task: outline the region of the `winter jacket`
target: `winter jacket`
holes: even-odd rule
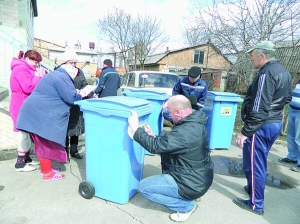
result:
[[[120,75],[111,67],[104,67],[99,77],[98,85],[94,92],[95,93],[97,94],[99,98],[105,97],[108,96],[117,96],[117,91],[120,87]]]
[[[73,105],[70,110],[70,114],[68,126],[68,130],[67,135],[70,136],[79,136],[84,133],[84,123],[83,114],[81,110],[80,112],[80,107],[77,105]],[[79,73],[74,80],[74,84],[76,89],[80,89],[84,88],[88,84],[84,75],[82,71],[80,70],[79,69]]]
[[[173,88],[172,95],[178,95],[178,94],[186,96],[193,95],[195,95],[197,99],[199,109],[203,107],[204,105],[207,93],[208,90],[207,85],[202,79],[198,79],[197,82],[193,83],[190,82],[188,76],[185,77],[182,78],[181,77]]]
[[[24,102],[19,113],[17,123],[17,129],[36,134],[43,138],[57,143],[65,147],[65,143],[68,124],[70,111],[70,107],[73,105],[74,101],[81,100],[81,95],[77,94],[76,91],[73,80],[63,68],[59,68],[54,71],[49,73],[42,78],[32,93]]]
[[[10,82],[11,98],[9,107],[9,111],[13,121],[13,129],[16,133],[18,131],[16,128],[17,117],[21,106],[26,98],[28,97],[35,88],[38,82],[40,81],[41,77],[39,77],[35,76],[35,71],[36,69],[28,64],[24,59],[13,58],[12,62],[11,63],[11,70],[12,72],[10,78]]]
[[[272,60],[266,63],[258,72],[252,83],[249,87],[243,103],[242,108],[241,115],[244,122],[243,130],[242,128],[241,133],[248,137],[252,136],[255,132],[259,130],[264,124],[269,123],[277,123],[282,121],[283,109],[285,105],[290,102],[291,98],[291,76],[288,70],[277,60]]]
[[[213,163],[210,156],[209,142],[206,130],[204,125],[207,120],[207,116],[201,111],[194,111],[193,113],[176,123],[171,131],[162,136],[153,137],[148,135],[142,128],[138,128],[133,137],[135,141],[136,141],[148,151],[154,154],[161,154],[162,173],[171,175],[179,186],[179,194],[183,197],[192,200],[200,197],[205,194],[211,185],[213,180]]]

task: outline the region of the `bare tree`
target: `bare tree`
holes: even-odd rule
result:
[[[238,53],[247,49],[260,40],[271,40],[275,42],[292,41],[294,45],[300,38],[300,0],[241,0],[239,1],[225,0],[214,1],[211,7],[204,7],[199,4],[194,5],[198,8],[198,16],[193,17],[193,23],[188,23],[193,25],[186,26],[185,33],[186,40],[189,44],[194,45],[205,42],[205,39],[211,39],[212,43],[224,53]]]
[[[291,52],[283,58],[280,58],[285,66],[289,68],[295,55],[298,51],[298,47],[300,39],[300,0],[240,0],[236,1],[228,0],[212,0],[213,4],[209,7],[195,3],[198,10],[198,14],[194,19],[190,26],[186,26],[185,35],[187,42],[192,45],[196,45],[210,39],[212,43],[224,53],[232,53],[237,55],[238,59],[236,63],[229,69],[227,79],[227,86],[228,90],[233,92],[244,93],[252,81],[252,78],[256,72],[251,66],[251,64],[245,52],[248,49],[259,41],[264,40],[271,40],[279,47],[287,44],[291,49]],[[285,115],[284,126],[285,128],[287,120]],[[296,74],[291,73],[294,79]],[[284,128],[282,133],[286,130]]]
[[[122,9],[114,8],[113,12],[108,12],[106,16],[105,16],[101,19],[99,19],[99,23],[98,26],[100,29],[100,39],[101,39],[111,44],[113,48],[117,48],[120,52],[122,56],[123,60],[125,64],[125,68],[127,68],[126,61],[127,52],[132,42],[131,29],[132,29],[133,19],[131,14],[127,13],[123,10]]]
[[[132,34],[134,42],[133,41],[134,46],[134,50],[136,58],[139,62],[141,68],[143,71],[145,61],[148,55],[153,53],[163,44],[170,39],[169,38],[169,37],[165,35],[165,31],[161,28],[160,22],[156,17],[144,16],[138,15],[137,19],[134,24],[132,31]]]
[[[100,36],[102,40],[111,43],[113,47],[119,50],[125,63],[125,68],[127,68],[127,61],[134,63],[135,69],[136,67],[137,59],[141,67],[143,70],[145,61],[148,55],[154,52],[159,47],[169,39],[165,34],[163,30],[160,25],[160,21],[158,21],[156,17],[144,16],[138,15],[136,19],[130,14],[121,9],[115,8],[112,12],[108,12],[108,14],[101,19],[99,19]],[[135,57],[133,58],[129,58],[127,57]]]

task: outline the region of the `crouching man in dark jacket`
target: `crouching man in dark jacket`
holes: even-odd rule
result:
[[[197,205],[195,200],[205,194],[211,185],[213,180],[213,164],[211,160],[207,133],[204,125],[208,119],[202,111],[193,111],[189,100],[183,95],[171,96],[166,106],[174,122],[174,126],[171,131],[162,136],[154,136],[153,132],[149,126],[139,127],[139,121],[136,112],[132,110],[132,115],[128,119],[129,125],[134,134],[132,138],[151,153],[161,155],[162,174],[149,177],[142,180],[139,185],[139,191],[142,196],[152,201],[163,205],[177,213],[170,214],[170,219],[177,222],[186,221],[195,210]]]

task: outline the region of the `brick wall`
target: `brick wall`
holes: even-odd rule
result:
[[[230,65],[230,64],[222,55],[218,53],[209,45],[205,45],[200,47],[178,51],[172,52],[170,53],[160,61],[158,63],[163,66],[178,66],[182,67],[189,68],[193,66],[198,66],[202,68],[203,69],[215,69],[222,70],[227,69]],[[194,50],[199,50],[204,51],[204,63],[202,64],[196,64],[193,62],[194,58]]]

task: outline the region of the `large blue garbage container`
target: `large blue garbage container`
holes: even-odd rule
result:
[[[232,136],[235,120],[238,103],[244,100],[238,95],[234,93],[226,92],[220,92],[208,91],[206,99],[203,110],[206,114],[208,116],[208,120],[205,126],[207,130],[209,137],[209,145],[210,149],[229,149],[231,144]]]
[[[130,138],[127,131],[128,127],[128,117],[131,115],[130,110],[136,111],[139,117],[140,123],[147,123],[150,113],[155,109],[147,100],[130,97],[120,96],[113,96],[96,99],[91,99],[75,102],[83,112],[85,122],[86,176],[86,182],[81,183],[79,193],[86,198],[91,198],[90,191],[97,197],[110,201],[121,204],[128,202],[131,197],[137,192],[139,182],[143,174],[144,150],[140,145]]]
[[[162,113],[162,107],[164,103],[168,100],[170,96],[163,91],[157,90],[141,89],[137,89],[139,90],[124,91],[122,94],[125,96],[134,97],[148,100],[155,108],[150,115],[148,119],[148,122],[155,135],[158,136],[162,134],[163,130],[163,121],[164,121],[161,111]],[[145,149],[145,154],[148,155],[153,155],[146,150]]]

